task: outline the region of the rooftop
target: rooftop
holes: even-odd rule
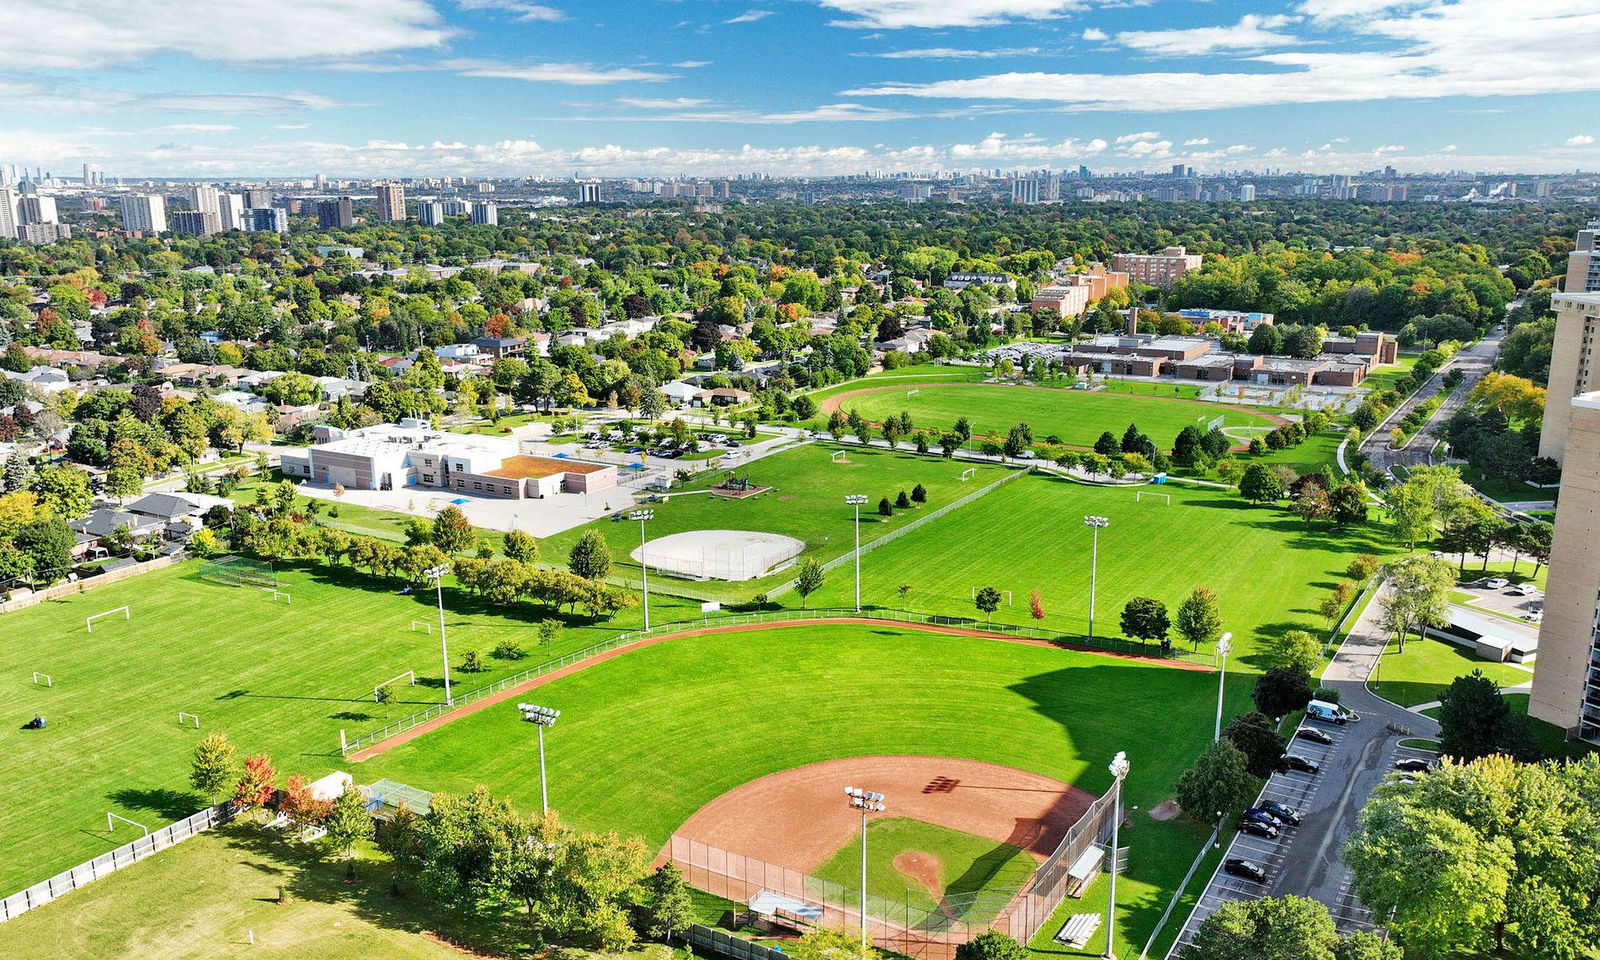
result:
[[[507,458],[499,468],[487,472],[488,476],[516,479],[542,478],[558,474],[569,473],[589,474],[604,469],[607,465],[564,459],[518,455]]]

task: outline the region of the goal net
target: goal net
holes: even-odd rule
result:
[[[247,586],[265,589],[275,589],[280,585],[270,562],[240,556],[230,555],[206,561],[199,572],[202,579],[232,586]]]

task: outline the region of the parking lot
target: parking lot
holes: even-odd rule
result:
[[[1334,743],[1322,744],[1298,737],[1290,741],[1289,752],[1319,764],[1319,772],[1288,771],[1274,774],[1266,783],[1257,802],[1274,800],[1302,814],[1303,822],[1298,826],[1283,824],[1277,838],[1271,839],[1236,831],[1236,823],[1224,824],[1224,831],[1233,831],[1224,856],[1208,883],[1168,957],[1174,955],[1189,943],[1201,922],[1225,902],[1291,894],[1315,897],[1326,905],[1341,932],[1375,928],[1370,912],[1351,891],[1351,877],[1339,857],[1338,846],[1347,832],[1337,815],[1355,787],[1378,783],[1394,773],[1394,762],[1410,758],[1433,759],[1432,753],[1398,745],[1403,735],[1382,727],[1382,720],[1371,719],[1342,727],[1306,721],[1307,725],[1329,735]],[[1265,869],[1266,879],[1260,883],[1224,872],[1224,863],[1231,858],[1245,859]],[[1384,736],[1377,736],[1362,723],[1378,723]],[[1331,866],[1332,876],[1320,876],[1319,865]]]
[[[1488,585],[1492,578],[1461,585],[1461,591],[1472,596],[1471,606],[1528,622],[1529,615],[1542,610],[1544,605],[1544,593],[1531,585],[1524,587],[1508,584],[1494,588]]]

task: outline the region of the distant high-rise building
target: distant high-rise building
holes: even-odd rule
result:
[[[198,212],[215,214],[220,224],[221,209],[221,193],[216,187],[209,185],[195,185],[191,191],[191,208]]]
[[[1574,251],[1570,254],[1564,289],[1568,293],[1600,292],[1600,219],[1589,222],[1586,229],[1579,231]]]
[[[497,205],[491,202],[473,202],[470,208],[471,223],[483,225],[498,225]]]
[[[447,199],[442,202],[443,214],[445,217],[464,215],[469,213],[469,205],[465,201],[457,199]]]
[[[269,208],[272,204],[272,190],[264,188],[251,188],[244,191],[244,206],[249,209]]]
[[[1091,171],[1086,165],[1080,164],[1078,168],[1078,178],[1087,180],[1091,178]]]
[[[1020,179],[1012,181],[1012,202],[1020,204],[1039,204],[1039,180],[1031,179]]]
[[[9,239],[18,237],[17,206],[17,196],[14,190],[8,187],[0,187],[0,236]]]
[[[584,204],[601,203],[600,183],[596,182],[586,182],[578,184],[578,202]]]
[[[1252,202],[1256,200],[1257,189],[1254,184],[1241,184],[1239,188],[1239,200],[1242,202]]]
[[[121,211],[124,230],[130,232],[159,233],[166,232],[168,228],[164,196],[157,194],[126,194],[121,201]]]
[[[376,185],[377,201],[377,217],[380,222],[395,222],[407,219],[405,191],[403,185],[395,183],[385,183]]]
[[[1202,255],[1188,253],[1184,246],[1166,247],[1161,254],[1141,254],[1119,253],[1113,256],[1110,267],[1114,271],[1125,272],[1133,279],[1167,290],[1188,271],[1200,269]]]
[[[40,224],[52,224],[59,223],[56,200],[53,196],[34,194],[20,197],[17,203],[16,219],[18,226]]]
[[[218,214],[210,211],[192,210],[194,211],[177,211],[170,215],[171,227],[174,232],[195,236],[210,236],[220,231]]]
[[[445,204],[437,201],[430,201],[418,203],[418,218],[420,223],[426,226],[437,226],[443,224],[447,215],[445,211]]]
[[[1173,164],[1171,170],[1171,176],[1178,178],[1184,177],[1186,174],[1186,165],[1182,163]]]
[[[288,233],[288,214],[285,209],[277,207],[253,208],[246,211],[244,219],[246,225],[244,229],[251,232],[258,232],[269,231],[280,233]]]
[[[244,197],[234,193],[224,193],[218,197],[219,229],[223,231],[238,231],[246,229],[244,221]]]
[[[18,236],[22,241],[32,244],[42,244],[70,238],[72,234],[71,227],[67,225],[56,223],[25,224],[18,228]]]
[[[317,210],[319,229],[348,229],[354,226],[353,203],[351,197],[338,197],[340,198],[320,201],[317,205]]]
[[[82,182],[85,187],[91,186],[93,182],[91,169],[89,164],[85,163],[82,166]]]

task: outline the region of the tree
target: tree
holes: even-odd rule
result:
[[[242,775],[234,788],[234,803],[241,807],[262,807],[271,800],[277,784],[277,770],[267,754],[249,756],[245,761]]]
[[[644,884],[643,906],[648,916],[648,931],[651,936],[663,939],[670,944],[675,935],[686,929],[694,920],[693,906],[686,883],[677,867],[669,861],[657,869]]]
[[[840,928],[825,926],[814,926],[795,943],[789,952],[798,960],[883,960],[884,954],[870,946],[863,947],[857,935]]]
[[[328,846],[347,861],[347,877],[356,877],[355,860],[352,856],[356,844],[373,836],[374,828],[373,818],[366,807],[366,799],[362,792],[352,784],[347,784],[344,791],[335,800],[323,826],[326,831],[324,839]]]
[[[1246,757],[1230,740],[1222,739],[1209,745],[1190,769],[1180,776],[1176,789],[1176,799],[1184,812],[1201,821],[1212,821],[1218,816],[1241,808],[1253,799],[1259,787],[1258,781],[1248,773]]]
[[[538,642],[543,646],[548,646],[554,643],[559,637],[563,626],[560,620],[544,619],[538,623]]]
[[[1366,522],[1368,514],[1368,504],[1369,492],[1364,484],[1358,481],[1338,484],[1328,496],[1334,527],[1342,527]]]
[[[823,585],[825,577],[825,573],[820,563],[814,558],[807,558],[801,562],[797,572],[793,589],[801,597],[803,609],[805,607],[808,597]]]
[[[1201,923],[1190,943],[1180,955],[1181,960],[1334,960],[1340,937],[1325,905],[1311,898],[1289,895],[1282,897],[1225,901]]]
[[[995,930],[989,930],[957,946],[955,953],[955,960],[1026,960],[1029,954],[1028,950],[1014,938]]]
[[[226,788],[233,783],[238,775],[235,745],[230,742],[225,732],[218,731],[206,735],[195,749],[191,764],[190,783],[196,793],[208,801],[212,801]]]
[[[906,492],[903,490],[898,493],[894,506],[899,509],[909,509],[911,506],[911,500]]]
[[[1042,621],[1045,616],[1045,610],[1043,604],[1041,592],[1037,589],[1031,591],[1029,599],[1030,611],[1030,615],[1037,621]]]
[[[1252,699],[1258,710],[1270,717],[1282,717],[1296,710],[1302,709],[1312,700],[1312,689],[1309,677],[1300,670],[1284,667],[1273,667],[1258,677],[1252,692]]]
[[[1289,630],[1269,638],[1266,645],[1267,661],[1269,666],[1287,668],[1301,673],[1309,677],[1315,675],[1322,662],[1322,647],[1311,634],[1301,630]]]
[[[1364,582],[1374,574],[1382,565],[1382,560],[1371,554],[1361,554],[1351,561],[1345,572],[1346,576],[1358,583]]]
[[[910,497],[912,502],[919,504],[927,502],[927,494],[925,488],[921,483],[917,483],[912,490]]]
[[[1109,431],[1104,431],[1094,445],[1095,452],[1106,457],[1117,456],[1121,451],[1121,447],[1116,437]]]
[[[883,517],[891,517],[893,514],[893,507],[888,499],[885,497],[880,499],[877,509],[878,514]]]
[[[1273,719],[1260,712],[1250,712],[1233,717],[1223,729],[1221,736],[1236,746],[1246,758],[1246,769],[1255,777],[1266,779],[1277,769],[1286,749],[1287,741],[1277,730]]]
[[[1241,493],[1247,500],[1258,504],[1275,502],[1283,496],[1283,488],[1278,479],[1265,465],[1258,463],[1251,463],[1246,468],[1240,480],[1239,487]]]
[[[1327,519],[1332,516],[1332,508],[1329,496],[1322,487],[1308,483],[1294,499],[1291,505],[1292,512],[1304,519],[1309,529],[1313,521]]]
[[[526,565],[535,562],[538,557],[538,547],[536,539],[531,535],[521,530],[513,529],[505,535],[503,548],[506,557]]]
[[[1408,556],[1391,565],[1388,591],[1380,597],[1383,626],[1400,639],[1401,652],[1410,631],[1446,622],[1451,593],[1456,581],[1454,566],[1447,559],[1421,556]]]
[[[432,543],[447,555],[453,556],[465,550],[473,544],[476,534],[475,528],[458,507],[452,505],[446,507],[438,513],[433,523],[431,535]]]
[[[988,622],[992,624],[992,615],[998,608],[1002,599],[1001,591],[991,586],[985,586],[976,591],[974,598],[974,605],[980,611],[985,613]]]
[[[1143,642],[1155,641],[1165,643],[1171,624],[1167,609],[1163,602],[1153,598],[1137,596],[1127,601],[1120,615],[1120,625],[1124,635],[1137,638]]]
[[[568,561],[569,570],[576,576],[588,580],[601,580],[610,575],[612,564],[611,552],[603,534],[598,531],[592,530],[584,533],[570,551]]]
[[[1180,636],[1192,643],[1192,649],[1197,649],[1200,643],[1211,643],[1220,636],[1222,624],[1219,604],[1215,592],[1206,587],[1196,587],[1177,609],[1176,627]]]
[[[1439,699],[1440,749],[1442,754],[1463,763],[1494,754],[1506,754],[1521,760],[1537,759],[1537,753],[1524,714],[1514,712],[1502,695],[1498,684],[1476,669],[1470,675],[1456,677]]]

